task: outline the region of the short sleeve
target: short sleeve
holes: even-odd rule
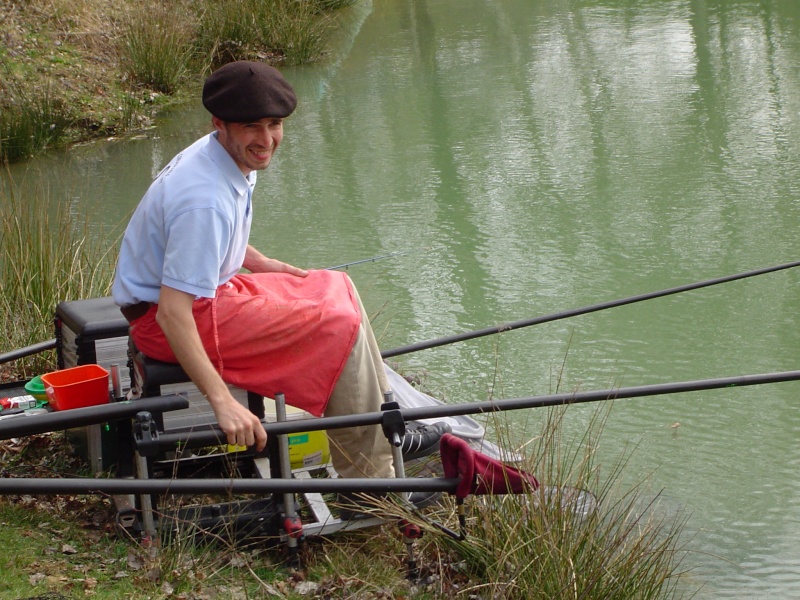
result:
[[[210,206],[187,210],[173,217],[166,225],[166,248],[162,281],[163,285],[198,296],[211,298],[215,296],[216,290],[220,283],[220,268],[229,249],[233,233],[233,228],[229,217]]]

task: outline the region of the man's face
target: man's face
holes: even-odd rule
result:
[[[212,122],[218,133],[218,140],[237,164],[242,172],[246,177],[252,170],[263,170],[268,166],[283,137],[282,118],[267,118],[251,123],[233,123],[224,121],[212,116]]]

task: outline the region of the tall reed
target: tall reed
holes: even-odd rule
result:
[[[5,97],[0,104],[0,162],[10,162],[29,157],[47,148],[58,144],[65,135],[72,120],[69,109],[63,101],[54,94],[49,83],[43,87],[26,85],[15,78],[8,69],[2,69],[4,80],[0,86],[0,92]]]
[[[644,481],[623,489],[623,477],[627,459],[621,456],[604,475],[596,460],[595,452],[606,409],[598,411],[582,439],[564,441],[564,416],[568,409],[550,409],[540,436],[522,451],[521,465],[539,479],[541,487],[522,496],[484,496],[467,499],[469,542],[455,542],[443,537],[444,542],[466,567],[473,583],[462,591],[485,598],[524,599],[578,598],[623,600],[679,597],[682,562],[687,552],[682,533],[686,517],[663,509],[658,502],[658,494],[649,494]]]
[[[53,320],[57,302],[108,295],[115,265],[116,239],[112,236],[96,235],[97,225],[89,223],[89,218],[76,215],[68,204],[51,200],[48,189],[40,188],[24,192],[9,177],[0,179],[0,321],[3,333],[0,348],[5,351],[52,339],[54,332]],[[29,376],[55,367],[52,355],[44,354],[17,361],[18,375]]]
[[[325,35],[329,24],[327,13],[348,4],[349,0],[337,0],[331,9],[323,0],[230,0],[226,2],[208,3],[201,14],[196,39],[198,54],[210,57],[213,65],[219,65],[233,60],[248,59],[270,60],[287,64],[298,64],[316,59],[325,51]]]
[[[176,18],[176,10],[180,7],[162,3],[148,2],[134,8],[127,21],[125,35],[121,38],[120,51],[121,67],[133,82],[142,84],[156,91],[168,94],[176,93],[191,71],[192,51],[193,21],[191,11],[185,10],[180,11],[181,18]]]

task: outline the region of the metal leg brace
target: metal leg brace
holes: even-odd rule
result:
[[[288,561],[290,565],[295,568],[300,567],[300,562],[298,548],[299,543],[303,535],[303,526],[297,512],[294,494],[286,492],[283,496],[283,527],[287,537],[287,546],[289,554]],[[278,439],[279,456],[281,477],[288,479],[292,477],[292,472],[289,453],[288,438],[286,434],[279,434]],[[282,393],[277,393],[275,399],[277,422],[286,421],[286,409],[285,398]]]
[[[395,474],[395,478],[405,478],[405,471],[402,450],[402,441],[406,431],[405,422],[399,409],[399,405],[394,399],[392,390],[384,393],[384,401],[382,405],[383,416],[382,425],[384,433],[392,447],[392,452]],[[422,537],[422,531],[417,525],[404,519],[399,524],[407,551],[407,560],[408,578],[415,580],[419,578],[419,570],[414,551],[414,540]],[[408,506],[410,493],[404,492],[400,495]]]
[[[142,535],[142,543],[144,547],[148,548],[151,558],[155,558],[158,553],[158,534],[156,530],[151,498],[150,494],[141,494],[139,500],[142,517],[143,530]],[[152,416],[149,412],[141,412],[136,415],[134,427],[134,435],[137,440],[145,442],[149,441],[158,436]],[[149,478],[147,460],[137,449],[135,455],[136,478],[145,480]]]

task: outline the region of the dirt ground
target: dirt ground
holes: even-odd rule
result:
[[[155,92],[130,86],[120,66],[118,49],[123,40],[124,25],[131,5],[128,1],[98,0],[0,0],[0,104],[9,102],[14,88],[24,94],[47,93],[60,99],[69,106],[75,119],[72,136],[75,141],[120,133],[119,124],[122,105],[131,94],[139,104],[136,127],[147,126],[152,120],[154,108],[167,100]]]

